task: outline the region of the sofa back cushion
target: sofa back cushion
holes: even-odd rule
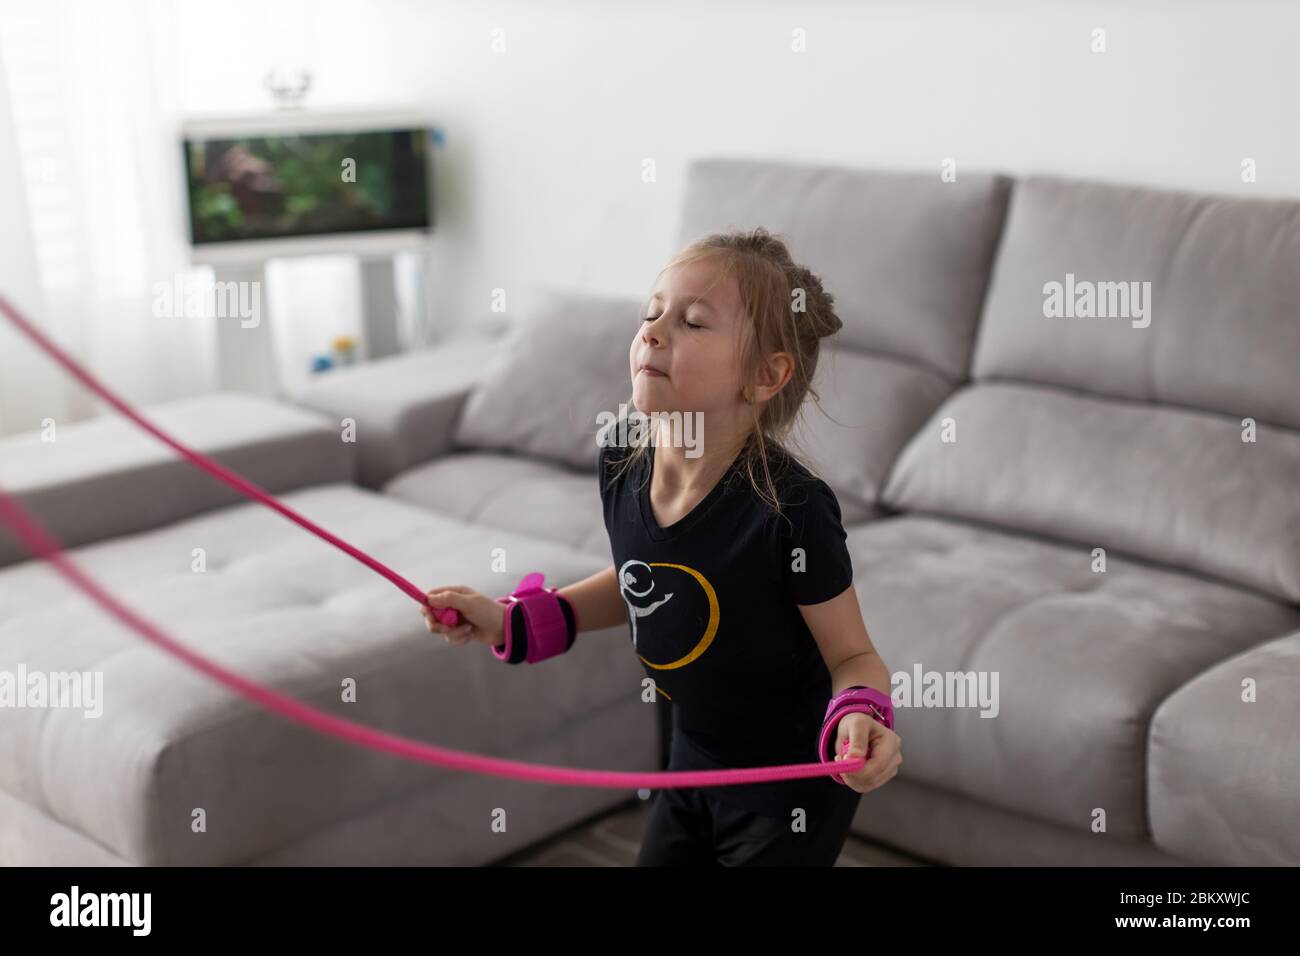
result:
[[[1097,394],[1194,408],[1300,429],[1300,202],[1232,198],[1040,177],[1017,183],[977,340],[972,377],[1012,379],[1058,385]],[[1059,283],[1061,314],[1045,314],[1047,284]],[[1128,295],[1128,315],[1118,315]]]
[[[972,386],[951,397],[912,440],[891,473],[883,497],[890,507],[946,514],[1101,547],[1214,575],[1300,603],[1300,202],[1247,200],[1039,177],[1017,183],[976,343]]]
[[[785,239],[796,261],[807,265],[836,297],[837,312],[845,324],[835,343],[840,347],[870,350],[922,364],[956,382],[966,378],[975,329],[1005,211],[1011,180],[994,174],[962,174],[953,182],[943,182],[937,173],[905,173],[750,160],[706,159],[693,162],[687,170],[685,196],[678,237],[681,246],[708,233],[763,226]]]
[[[1044,386],[989,382],[966,387],[955,394],[911,440],[890,476],[883,499],[895,508],[949,515],[1080,544],[1080,561],[1090,565],[1092,548],[1101,548],[1193,570],[1259,590],[1286,601],[1300,603],[1300,433],[1260,424],[1254,442],[1244,442],[1241,424],[1223,416],[1070,393]]]
[[[952,390],[951,382],[922,366],[851,348],[823,347],[813,382],[819,401],[806,400],[794,434],[796,450],[803,452],[812,470],[832,488],[840,504],[843,522],[848,525],[879,515],[878,500],[892,464],[907,442]]]
[[[583,470],[594,470],[598,412],[622,414],[632,410],[628,353],[643,304],[634,299],[547,288],[524,311],[526,316],[505,338],[466,403],[454,439],[457,449],[507,451]],[[857,350],[829,346],[823,349],[814,380],[822,405],[806,402],[795,435],[812,468],[837,492],[846,524],[876,515],[876,502],[892,461],[915,430],[951,391],[951,382],[923,366]]]
[[[618,414],[620,403],[630,403],[631,385],[629,349],[640,322],[644,303],[633,297],[600,295],[550,288],[533,289],[519,311],[523,317],[510,329],[466,404],[454,437],[457,448],[508,451],[595,473],[597,454],[598,413]]]

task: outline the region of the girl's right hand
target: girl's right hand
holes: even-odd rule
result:
[[[503,618],[505,607],[493,599],[465,586],[450,586],[429,590],[426,594],[426,604],[420,608],[430,633],[442,633],[450,644],[461,644],[472,641],[495,646],[504,643]],[[453,628],[437,620],[432,611],[433,607],[444,608],[453,608],[460,613],[461,623]]]

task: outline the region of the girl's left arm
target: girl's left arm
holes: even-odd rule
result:
[[[864,623],[855,590],[851,584],[839,596],[815,605],[797,605],[817,643],[831,675],[833,696],[853,685],[865,685],[890,696],[891,684],[890,673],[872,644]],[[834,733],[836,759],[866,757],[866,763],[859,771],[838,775],[844,783],[859,793],[865,793],[882,785],[895,776],[901,763],[901,737],[864,713],[850,713],[840,719]]]
[[[890,673],[874,647],[866,629],[855,590],[850,584],[839,596],[815,605],[799,605],[801,613],[816,641],[832,677],[832,696],[851,686],[864,685],[891,695]]]

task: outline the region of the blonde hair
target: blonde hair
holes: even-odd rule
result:
[[[696,240],[676,255],[661,272],[703,260],[717,260],[719,267],[713,284],[736,278],[745,326],[741,338],[741,376],[747,401],[754,406],[753,389],[760,366],[772,353],[787,352],[795,359],[790,381],[754,414],[753,423],[737,459],[753,490],[779,516],[782,512],[771,465],[785,466],[793,458],[810,471],[805,454],[796,454],[793,432],[807,396],[819,403],[821,399],[812,382],[818,364],[821,340],[839,331],[843,324],[834,311],[834,297],[824,289],[821,280],[804,266],[795,263],[783,239],[760,226],[754,230],[711,234]],[[620,459],[612,481],[647,454],[653,454],[653,442],[631,445],[631,452]]]

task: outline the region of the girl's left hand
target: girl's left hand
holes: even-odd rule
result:
[[[856,772],[838,775],[840,779],[855,791],[864,793],[883,785],[895,776],[901,763],[901,737],[865,713],[851,713],[841,718],[836,729],[835,760],[848,759],[857,756],[868,758],[863,767]]]

